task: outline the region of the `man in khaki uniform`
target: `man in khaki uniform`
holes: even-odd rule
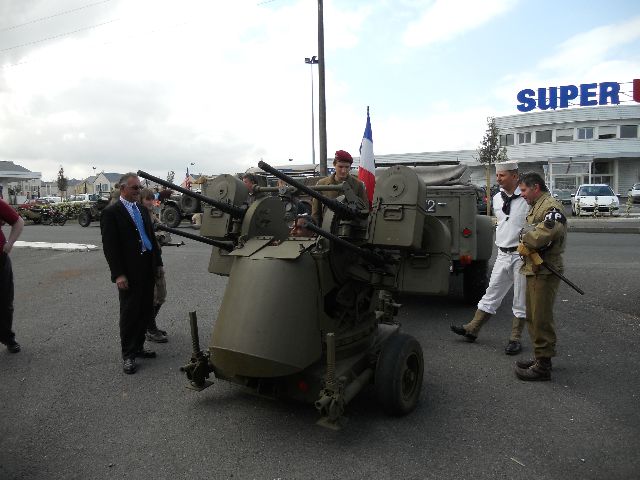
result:
[[[543,266],[534,262],[538,253],[546,263],[562,272],[563,268],[562,255],[565,248],[567,224],[562,205],[550,195],[543,179],[539,174],[531,172],[521,175],[519,186],[522,196],[531,207],[526,218],[527,224],[522,230],[518,251],[524,258],[524,264],[521,271],[526,277],[526,315],[530,338],[533,342],[535,358],[534,360],[516,362],[515,374],[522,380],[550,380],[552,367],[551,358],[555,356],[556,336],[553,315],[553,307],[559,284],[559,279]]]
[[[335,168],[335,173],[318,181],[317,185],[338,185],[344,182],[347,182],[356,195],[362,199],[365,205],[369,205],[367,195],[364,184],[354,176],[349,173],[353,162],[352,156],[347,152],[343,150],[338,150],[335,154],[333,164]],[[318,226],[322,226],[323,208],[319,201],[314,198],[312,204],[312,219]],[[321,192],[324,196],[335,199],[342,193],[339,192],[328,191],[326,192]]]

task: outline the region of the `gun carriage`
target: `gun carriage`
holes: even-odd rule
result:
[[[208,268],[211,273],[228,276],[229,279],[206,353],[200,349],[195,311],[190,313],[193,350],[190,362],[183,368],[193,389],[201,390],[210,385],[209,375],[244,386],[261,395],[290,398],[314,404],[321,416],[319,423],[337,429],[346,405],[367,385],[373,384],[378,400],[386,412],[395,415],[407,414],[415,408],[420,396],[424,370],[422,349],[416,339],[402,332],[395,318],[399,305],[394,300],[394,293],[415,290],[422,281],[423,289],[438,290],[448,289],[448,280],[432,272],[451,270],[450,235],[444,223],[425,211],[426,183],[408,166],[391,166],[377,177],[372,209],[361,201],[346,183],[332,187],[342,194],[334,200],[261,162],[260,168],[319,201],[324,206],[323,225],[305,224],[306,235],[290,235],[282,200],[276,196],[263,196],[247,206],[247,189],[236,176],[221,175],[206,181],[200,195],[139,171],[139,175],[200,200],[204,204],[200,240],[213,246]]]

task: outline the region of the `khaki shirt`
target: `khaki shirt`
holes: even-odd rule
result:
[[[358,197],[359,196],[364,201],[366,205],[369,205],[367,195],[364,184],[353,175],[349,174],[346,181]],[[324,211],[320,202],[314,198],[312,202],[312,217],[318,226],[321,226],[322,222],[322,216]],[[334,173],[332,175],[324,178],[318,181],[316,185],[338,185],[342,183],[336,180]],[[334,199],[341,195],[341,192],[337,191],[327,191],[325,192],[318,192],[327,197]]]
[[[567,227],[567,223],[562,204],[552,197],[548,192],[544,192],[531,207],[526,218],[527,224],[533,226],[522,235],[521,242],[527,247],[538,251],[545,262],[559,270],[563,270],[562,254],[565,248]],[[551,274],[551,272],[543,267],[535,268],[529,256],[525,258],[521,273],[526,275],[543,274]]]

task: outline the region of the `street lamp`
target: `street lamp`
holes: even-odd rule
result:
[[[318,60],[316,56],[309,57],[305,57],[305,64],[310,64],[311,80],[311,107],[312,115],[312,162],[315,166],[315,136],[314,103],[314,94],[313,71],[313,65],[318,64]]]
[[[93,171],[93,177],[94,193],[93,191],[94,195],[96,193],[95,189],[96,173],[96,167],[94,166],[92,167]]]

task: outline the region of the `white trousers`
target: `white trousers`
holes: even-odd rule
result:
[[[505,253],[499,250],[491,275],[489,285],[484,295],[478,304],[478,309],[493,315],[500,306],[503,299],[513,285],[514,289],[512,310],[515,317],[522,318],[526,318],[526,276],[520,273],[520,269],[523,263],[520,257],[516,252],[510,253]]]

